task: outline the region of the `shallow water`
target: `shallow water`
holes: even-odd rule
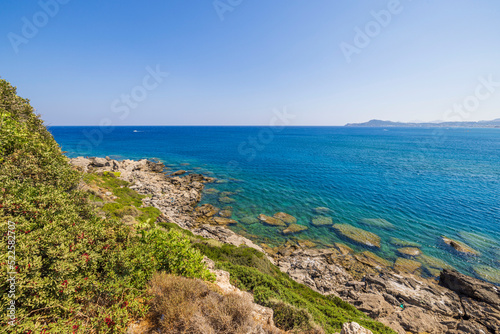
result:
[[[219,207],[233,206],[233,218],[256,217],[261,213],[269,215],[282,211],[297,217],[298,223],[308,226],[308,230],[292,237],[310,239],[323,245],[342,242],[359,251],[368,249],[391,261],[397,258],[396,246],[390,243],[390,238],[394,237],[420,244],[424,254],[439,258],[462,272],[475,276],[486,267],[500,268],[500,129],[435,129],[315,127],[296,127],[280,129],[256,127],[117,127],[105,135],[99,127],[50,127],[49,129],[68,156],[108,156],[119,159],[158,158],[174,169],[184,169],[215,176],[228,182],[211,185],[207,187],[237,193],[230,196],[235,202],[228,204],[218,203],[219,194],[206,194],[202,203],[211,203]],[[381,236],[381,249],[376,249],[353,243],[337,234],[330,226],[316,227],[310,224],[316,207],[328,207],[334,223],[348,223]],[[259,241],[272,245],[280,244],[292,236],[284,236],[279,228],[256,224],[237,224],[233,230],[257,236]],[[439,239],[442,234],[466,243],[481,253],[480,257],[464,256],[451,249]],[[381,218],[393,225],[374,223],[361,222],[367,218]]]

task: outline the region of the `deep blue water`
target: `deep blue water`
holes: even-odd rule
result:
[[[293,237],[312,239],[323,245],[344,242],[359,252],[368,248],[350,243],[337,234],[329,227],[315,227],[310,224],[316,207],[327,207],[333,210],[330,214],[334,222],[348,223],[377,234],[382,238],[381,250],[368,249],[389,260],[395,260],[397,247],[390,243],[390,236],[419,243],[424,254],[439,258],[463,272],[472,275],[486,267],[500,268],[500,129],[455,129],[308,127],[293,127],[282,129],[259,127],[116,127],[106,134],[98,127],[50,127],[49,129],[68,156],[108,156],[119,159],[158,158],[174,169],[186,169],[215,176],[229,182],[208,186],[234,192],[233,218],[254,217],[261,213],[271,215],[282,210],[299,218],[299,223],[309,226],[309,230]],[[257,236],[260,240],[273,246],[286,240],[279,229],[258,224],[240,224],[232,228],[237,231]],[[464,256],[452,250],[439,239],[442,234],[465,242],[482,253],[479,257]],[[362,218],[383,218],[395,225],[395,229],[383,229],[360,223]],[[223,207],[217,196],[207,194],[202,201]]]

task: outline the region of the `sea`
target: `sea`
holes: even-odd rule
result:
[[[336,243],[343,243],[357,252],[370,251],[392,263],[401,255],[397,250],[403,245],[416,245],[425,255],[414,259],[423,263],[422,276],[436,276],[438,267],[452,267],[463,273],[500,284],[500,129],[458,128],[392,128],[332,127],[253,127],[127,126],[108,128],[100,127],[50,126],[49,130],[68,157],[85,156],[110,157],[116,159],[158,159],[172,171],[181,170],[216,177],[217,183],[209,184],[201,202],[232,210],[232,218],[240,222],[230,228],[256,241],[274,247],[288,241],[312,240],[319,247],[328,247]],[[381,238],[381,248],[359,244],[339,233],[330,225],[316,226],[311,223],[318,216],[330,217],[333,224],[348,224],[376,234]],[[285,236],[282,228],[264,225],[255,219],[261,214],[272,216],[279,211],[293,215],[308,230]],[[456,251],[441,240],[443,235],[466,244],[477,251],[479,255],[466,255]]]

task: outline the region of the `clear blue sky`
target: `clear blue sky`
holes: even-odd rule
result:
[[[58,9],[40,5],[57,0],[28,1],[3,0],[0,16],[0,76],[17,86],[19,94],[29,99],[49,125],[94,125],[107,118],[115,125],[268,125],[274,109],[285,109],[295,116],[292,125],[342,125],[348,122],[366,121],[373,118],[398,121],[469,120],[500,118],[500,85],[485,88],[478,77],[500,82],[500,2],[496,0],[447,0],[435,1],[401,0],[398,7],[393,1],[289,0],[220,0],[216,10],[213,1],[159,0],[137,1],[62,0]],[[356,47],[356,27],[370,33],[369,44],[358,37],[358,47],[348,62],[341,45]],[[146,84],[150,90],[144,90],[143,80],[148,73],[147,68],[155,69],[159,65],[161,71],[170,73],[157,86],[152,78],[147,78]],[[376,24],[371,11],[392,10],[391,18],[382,17],[383,24]],[[453,114],[446,111],[456,104],[468,103],[469,111]],[[127,104],[119,99],[133,91],[136,98]],[[39,31],[35,32],[26,27],[32,24]],[[474,100],[477,88],[481,98]]]

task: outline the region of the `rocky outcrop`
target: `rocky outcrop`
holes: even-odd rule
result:
[[[352,323],[344,323],[342,329],[341,334],[373,334],[371,331],[364,328],[362,326],[355,322],[350,322]]]
[[[400,253],[406,257],[397,258],[394,264],[368,251],[356,254],[351,248],[340,243],[320,246],[306,240],[296,240],[292,237],[287,243],[276,248],[264,247],[269,259],[298,282],[302,283],[323,294],[339,296],[375,319],[394,329],[398,333],[439,333],[454,334],[477,333],[500,333],[500,296],[498,287],[450,270],[443,270],[439,285],[435,280],[425,279],[412,273],[421,270],[421,262],[428,269],[438,271],[449,266],[442,260],[418,253],[415,249],[404,249]],[[163,165],[146,160],[133,161],[129,160],[119,161],[101,158],[92,159],[78,158],[70,160],[81,171],[108,171],[119,172],[118,177],[131,183],[131,188],[147,196],[143,201],[144,206],[154,206],[162,212],[160,220],[177,224],[197,235],[238,246],[245,245],[263,252],[263,248],[230,230],[224,226],[236,222],[222,215],[220,209],[211,205],[196,206],[200,200],[205,184],[218,181],[216,179],[198,174],[184,174],[180,176],[166,176],[162,171],[166,170]],[[380,238],[372,233],[344,224],[336,224],[338,234],[365,245],[380,246]],[[273,217],[261,215],[260,220],[271,225],[287,226],[280,215]],[[394,238],[391,243],[404,247],[418,248],[419,245]],[[256,224],[258,220],[252,217],[240,219],[244,224]],[[269,318],[264,311],[263,320]],[[322,209],[317,212],[323,214],[327,211]]]
[[[452,247],[457,251],[468,255],[479,255],[479,252],[475,250],[469,246],[464,243],[463,242],[452,239],[445,236],[441,236],[443,242],[448,245]]]

